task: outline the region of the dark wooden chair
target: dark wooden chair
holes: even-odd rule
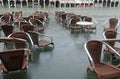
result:
[[[34,30],[39,32],[43,32],[44,31],[44,27],[42,26],[44,26],[43,22],[42,22],[38,19],[34,18],[30,18],[29,21],[30,24],[34,26]]]
[[[21,26],[25,24],[31,24],[25,20],[25,19],[21,17],[22,18],[15,19],[13,23],[14,27],[15,27],[16,31],[20,31],[21,30]]]
[[[29,54],[31,58],[32,54],[32,50],[34,45],[32,39],[28,33],[20,31],[21,32],[15,32],[9,35],[8,38],[18,38],[26,40],[26,43],[22,42],[15,42],[14,44],[17,50],[18,49],[22,48],[26,48],[30,49]],[[27,42],[27,46],[26,44]]]
[[[117,31],[119,24],[119,19],[117,18],[110,18],[106,20],[103,24],[104,30],[103,28],[104,31],[108,30],[112,30]]]
[[[29,24],[25,24],[21,26],[21,30],[23,30],[25,32],[31,31],[35,31],[34,28],[34,26]]]
[[[3,32],[6,37],[10,34],[13,33],[14,29],[14,26],[7,24],[3,24],[5,25],[1,25],[1,28]]]
[[[115,66],[111,64],[105,63],[101,61],[102,51],[103,53],[102,49],[105,47],[103,47],[104,43],[106,46],[107,44],[97,40],[92,40],[88,41],[85,45],[85,49],[87,53],[90,63],[89,67],[88,65],[88,70],[89,70],[96,73],[98,78],[99,79],[111,79],[115,78],[120,77],[120,69]]]
[[[27,54],[25,57],[25,52],[28,52],[26,50],[22,49],[13,49],[15,50],[11,50],[1,51],[0,54],[1,64],[0,65],[0,69],[4,71],[2,72],[10,73],[15,72],[19,72],[27,69],[28,65]]]
[[[28,65],[28,60],[29,52],[28,54],[29,50],[29,49],[26,48],[28,47],[22,48],[14,48],[14,47],[13,45],[13,48],[10,49],[5,46],[3,47],[5,48],[1,51],[0,52],[0,57],[1,61],[0,65],[0,69],[4,72],[8,73],[17,72],[25,70],[26,72]],[[24,46],[26,43],[26,41],[22,39],[16,38],[1,37],[0,38],[0,43],[4,43],[4,45],[7,45],[5,43],[10,43],[10,47],[12,43],[14,45],[14,43],[21,43],[19,42],[23,43]]]
[[[1,21],[6,24],[10,23],[13,19],[12,16],[13,18],[12,14],[8,13],[6,13],[1,17]]]
[[[34,44],[34,46],[43,47],[43,48],[48,46],[49,45],[53,45],[54,47],[53,38],[52,37],[45,35],[35,32],[29,31],[28,33],[31,37]]]
[[[61,17],[62,21],[62,23],[68,24],[67,23],[66,17],[67,13],[62,13]]]
[[[32,49],[34,44],[33,43],[32,39],[28,33],[21,31],[17,32],[15,32],[9,35],[8,38],[18,38],[26,40],[26,42],[28,46],[26,46],[30,49]],[[19,48],[26,48],[24,44],[23,46],[23,43],[19,42],[21,43],[15,43],[15,47],[18,49]]]
[[[75,32],[77,30],[81,31],[79,30],[81,30],[81,26],[76,24],[78,22],[82,20],[76,15],[74,16],[72,16],[70,21],[69,24],[70,24],[69,27],[71,30],[71,32]]]

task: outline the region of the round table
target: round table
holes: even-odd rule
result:
[[[93,22],[84,21],[80,21],[75,24],[82,26],[83,30],[82,28],[82,32],[85,32],[85,27],[89,27],[89,26],[93,25]],[[87,39],[88,41],[89,34],[87,31]],[[90,31],[90,29],[87,30]]]
[[[81,21],[80,21],[76,23],[77,25],[88,26],[93,25],[93,22]]]

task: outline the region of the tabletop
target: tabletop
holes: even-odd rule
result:
[[[86,26],[93,25],[93,22],[81,21],[80,21],[75,24]]]

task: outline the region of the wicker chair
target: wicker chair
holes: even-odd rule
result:
[[[3,32],[6,37],[10,34],[13,33],[14,27],[13,26],[8,24],[3,24],[5,25],[1,25],[1,28]]]
[[[98,79],[110,79],[120,77],[120,69],[113,65],[102,62],[101,60],[102,56],[101,58],[102,54],[103,51],[102,51],[104,43],[105,45],[109,45],[107,44],[97,40],[90,40],[92,41],[88,41],[85,45],[85,49],[87,53],[88,57],[90,61],[90,65],[88,66],[88,70],[95,72],[97,75]]]
[[[34,46],[43,47],[43,48],[48,46],[49,45],[53,45],[54,47],[53,38],[52,37],[45,35],[35,32],[29,31],[28,33],[31,37],[34,44]],[[41,37],[40,38],[40,36],[41,36]],[[42,37],[43,37],[43,38],[42,39]]]
[[[25,57],[25,54],[26,50],[22,49],[16,49],[14,50],[9,50],[0,52],[0,58],[2,62],[0,65],[0,69],[4,71],[3,72],[11,73],[12,72],[19,72],[27,69],[28,63],[27,57]]]
[[[33,43],[31,38],[28,33],[20,31],[21,32],[15,32],[9,35],[8,38],[20,38],[26,40],[30,49],[34,47],[32,47],[33,45]],[[25,48],[25,46],[20,43],[15,43],[15,47],[18,48]]]
[[[84,21],[91,22],[93,22],[93,25],[91,25],[88,27],[89,26],[85,27],[87,30],[95,30],[96,33],[96,30],[97,22],[94,18],[90,17],[86,17],[88,16],[84,17]]]
[[[69,23],[70,24],[69,28],[71,29],[71,32],[73,32],[77,30],[79,30],[80,32],[81,26],[76,24],[78,21],[82,21],[81,20],[76,14],[74,17],[73,15]]]
[[[12,14],[8,13],[5,14],[1,17],[1,21],[6,24],[10,23],[13,19],[13,18]]]
[[[25,24],[21,26],[21,30],[25,31],[23,32],[34,31],[34,26],[29,24]]]
[[[103,24],[104,30],[103,28],[104,31],[108,30],[112,30],[117,31],[119,24],[119,19],[117,18],[110,18],[106,20]]]
[[[5,75],[9,73],[10,74],[14,72],[14,73],[19,72],[25,70],[26,72],[28,65],[28,60],[29,52],[28,54],[29,50],[28,48],[27,50],[27,46],[24,48],[17,48],[19,49],[13,47],[12,49],[7,48],[7,46],[4,46],[4,47],[3,51],[0,51],[0,60],[1,58],[0,69],[4,72],[6,72]],[[27,44],[26,43],[26,41],[22,39],[17,38],[13,38],[1,37],[0,39],[0,43],[4,43],[4,45],[9,45],[5,43],[10,43],[10,47],[12,43],[14,46],[14,43],[21,43],[19,42],[24,43],[23,45]]]
[[[103,32],[103,35],[105,39],[116,39],[119,38],[119,33],[117,33],[116,31],[113,31],[113,30],[107,30],[107,31]],[[120,47],[118,46],[119,43],[118,41],[120,41],[118,40],[118,41],[108,41],[106,43],[108,44],[115,50],[120,54]],[[108,47],[105,48],[105,51],[110,52],[110,54],[112,58],[111,58],[113,62],[114,60],[118,59],[118,57],[116,57],[116,55],[113,53],[114,51],[111,50],[111,49],[108,48]],[[119,59],[120,59],[120,58]]]
[[[39,32],[43,32],[44,30],[44,26],[43,28],[44,25],[40,20],[35,18],[31,18],[30,20],[29,18],[29,23],[34,26],[34,30]]]

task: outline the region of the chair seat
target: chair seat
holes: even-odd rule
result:
[[[37,27],[39,28],[34,28],[34,30],[39,31],[44,31],[44,28],[42,27]]]
[[[39,43],[40,48],[41,47],[46,46],[50,44],[51,44],[51,42],[44,40],[40,40]]]
[[[104,31],[110,30],[111,31],[116,31],[116,29],[112,28],[104,28]]]
[[[95,67],[95,72],[100,75],[97,76],[104,78],[102,79],[108,79],[116,77],[120,75],[120,69],[119,68],[115,68],[115,67],[108,64],[107,64],[99,63],[101,64],[96,64]],[[88,68],[91,69],[91,65],[90,64]]]

